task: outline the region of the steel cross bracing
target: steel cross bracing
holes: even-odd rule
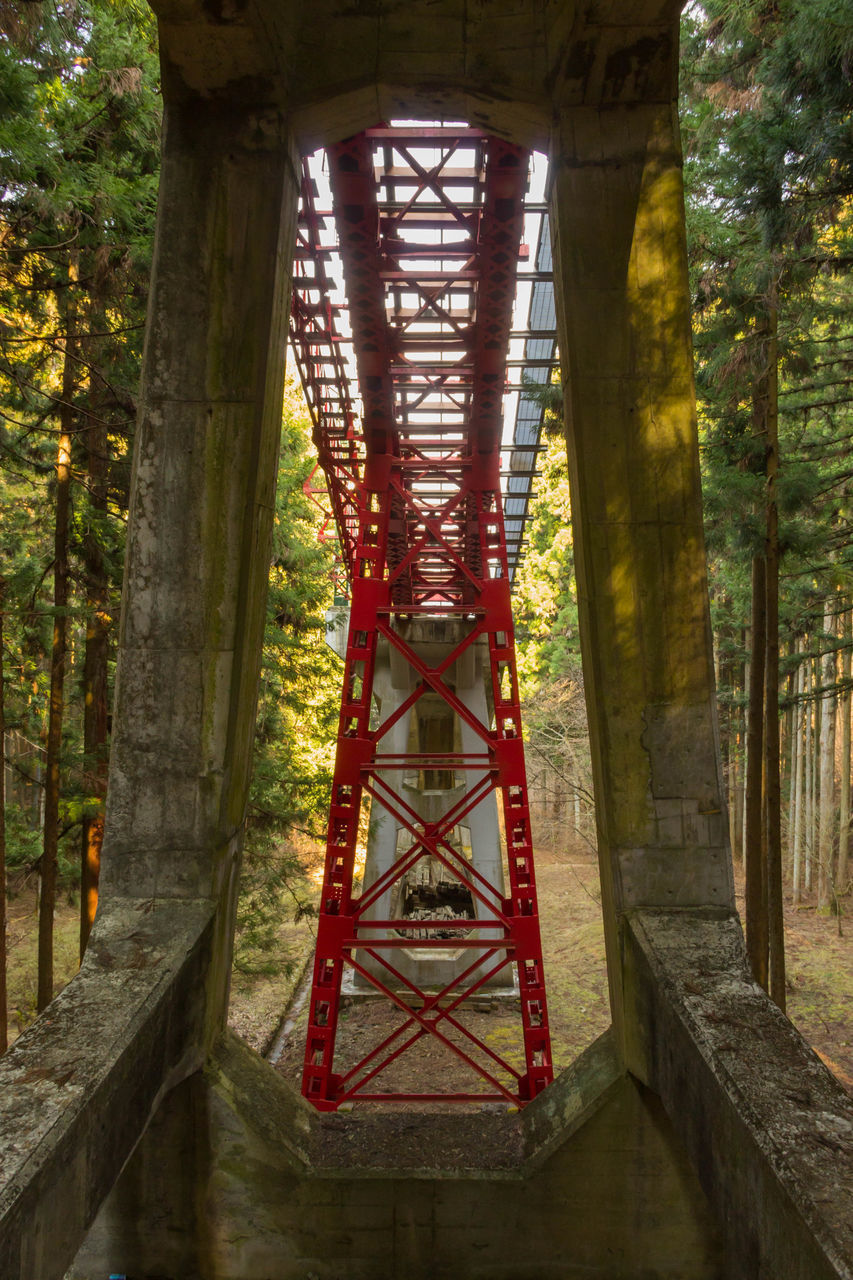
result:
[[[361,401],[359,424],[342,362],[343,319],[331,304],[314,187],[306,170],[297,254],[292,332],[351,587],[350,616],[302,1090],[318,1109],[330,1110],[349,1100],[502,1100],[519,1106],[542,1090],[552,1077],[500,483],[502,404],[528,165],[528,153],[472,128],[374,128],[328,151],[329,175]],[[345,965],[399,1009],[399,1024],[355,1063],[335,1060],[336,1032]],[[515,970],[520,1001],[520,1052],[514,1061],[498,1053],[465,1025],[466,1004]],[[470,1069],[472,1085],[464,1091],[410,1089],[383,1073],[425,1037],[432,1037]],[[503,812],[508,893],[477,871],[457,835],[484,797],[497,792]],[[425,859],[458,887],[473,907],[465,917],[406,918],[392,891]],[[469,749],[388,751],[395,725],[426,699],[439,700],[459,721]],[[391,817],[403,839],[392,865],[357,894],[354,878],[363,797]],[[440,817],[423,817],[394,779],[414,775],[458,779],[457,797]],[[454,682],[454,674],[476,651],[483,654],[495,727],[473,712]],[[379,647],[409,673],[410,692],[376,717],[373,697]],[[439,984],[419,985],[401,960],[420,949],[466,956]],[[423,624],[436,625],[445,642],[436,658],[412,638]]]

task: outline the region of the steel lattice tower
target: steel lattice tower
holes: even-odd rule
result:
[[[470,127],[374,128],[328,151],[334,215],[343,265],[362,411],[358,422],[340,349],[339,318],[331,302],[313,183],[305,171],[291,327],[350,585],[350,614],[303,1082],[304,1095],[319,1109],[334,1109],[346,1100],[501,1100],[520,1105],[546,1087],[552,1075],[500,482],[502,401],[528,169],[528,153]],[[336,1071],[335,1046],[344,966],[400,1009],[400,1025],[352,1066]],[[388,1091],[380,1073],[426,1035],[433,1037],[469,1065],[475,1084],[465,1093]],[[514,969],[519,992],[524,1064],[514,1066],[465,1026],[465,1004]],[[490,794],[498,797],[503,817],[507,886],[481,874],[460,844],[458,832]],[[394,825],[398,846],[389,865],[356,895],[353,872],[364,796]],[[403,910],[401,890],[425,864],[469,906],[458,915],[420,913],[415,929]],[[454,740],[428,751],[400,727],[428,698],[441,703],[460,726]],[[374,696],[379,652],[406,673],[408,691],[376,713]],[[402,960],[419,950],[457,957],[445,981],[421,984]],[[461,690],[459,674],[477,653],[482,664],[491,715],[476,714]],[[448,779],[444,811],[427,813],[402,778]],[[437,647],[417,643],[427,626],[444,641]]]

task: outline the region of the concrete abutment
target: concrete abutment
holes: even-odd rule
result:
[[[166,106],[162,180],[130,521],[102,900],[92,944],[81,973],[0,1062],[0,1275],[18,1280],[92,1280],[108,1267],[140,1280],[250,1280],[302,1277],[719,1277],[806,1280],[853,1276],[853,1106],[793,1029],[746,976],[733,900],[717,741],[692,382],[678,134],[673,105],[679,5],[662,0],[497,0],[487,5],[394,0],[362,5],[264,0],[233,6],[159,0]],[[318,1118],[249,1050],[222,1035],[260,656],[300,150],[397,116],[462,118],[552,154],[551,202],[585,668],[592,736],[613,1031],[519,1118],[460,1116],[455,1131],[408,1118],[453,1158],[408,1167],[392,1114],[359,1129],[353,1117]]]
[[[236,1038],[223,1041],[204,1072],[175,1092],[113,1191],[69,1276],[81,1280],[122,1267],[129,1276],[166,1274],[192,1280],[221,1275],[238,1280],[303,1280],[307,1276],[368,1280],[388,1276],[425,1280],[537,1280],[541,1277],[670,1277],[674,1280],[715,1280],[724,1276],[721,1246],[707,1203],[655,1096],[623,1075],[607,1035],[575,1067],[570,1091],[558,1084],[549,1110],[528,1127],[523,1117],[491,1114],[317,1117],[280,1081],[270,1081],[264,1068]],[[196,1198],[192,1206],[171,1198],[176,1169],[195,1169]],[[569,1112],[557,1118],[560,1101]]]

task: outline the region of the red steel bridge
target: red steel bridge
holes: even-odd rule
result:
[[[538,444],[538,409],[532,426],[519,407],[507,500],[516,505],[509,551],[500,474],[509,347],[519,262],[535,288],[546,279],[547,227],[531,271],[523,236],[529,153],[469,126],[398,126],[371,129],[326,152],[332,209],[321,208],[316,181],[305,164],[295,270],[291,331],[337,533],[350,602],[342,695],[302,1092],[321,1111],[352,1101],[496,1101],[522,1106],[551,1082],[552,1072],[510,595]],[[397,1007],[396,1024],[354,1062],[336,1060],[336,1041],[344,976]],[[469,1087],[451,1092],[438,1079],[428,1093],[388,1083],[390,1068],[427,1036],[468,1067]],[[502,984],[518,1000],[520,1052],[503,1056],[465,1022],[471,1005]],[[460,835],[489,796],[502,810],[503,874],[484,875]],[[357,859],[366,799],[393,824],[397,839],[390,863],[357,881]],[[544,382],[554,361],[553,317],[532,299],[522,354],[513,362]],[[421,909],[415,928],[401,891],[425,865],[464,909]],[[440,704],[457,728],[430,743],[400,729],[427,704]],[[477,714],[457,675],[477,652],[486,689],[489,714]],[[380,662],[407,675],[393,703],[375,698]],[[418,979],[418,953],[455,957],[442,978]],[[441,806],[420,804],[425,781],[444,779]],[[418,643],[428,631],[440,644]],[[342,267],[343,293],[332,264]]]

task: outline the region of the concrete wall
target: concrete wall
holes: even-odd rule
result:
[[[68,1279],[93,1280],[114,1271],[142,1280],[165,1276],[190,1280],[414,1280],[582,1280],[724,1280],[722,1251],[707,1204],[655,1096],[621,1074],[609,1042],[598,1044],[555,1091],[591,1099],[583,1114],[568,1121],[555,1100],[528,1130],[516,1115],[432,1115],[401,1113],[316,1118],[270,1069],[234,1038],[224,1041],[207,1070],[173,1093],[114,1189]],[[187,1196],[187,1168],[194,1169],[193,1196]]]

